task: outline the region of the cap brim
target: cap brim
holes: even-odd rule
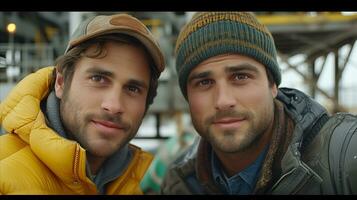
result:
[[[145,35],[137,31],[127,27],[125,27],[119,28],[118,27],[111,29],[107,29],[107,30],[94,33],[85,36],[73,41],[71,41],[65,52],[66,53],[72,48],[77,45],[83,42],[96,37],[112,33],[120,33],[129,35],[137,39],[146,47],[154,61],[155,64],[159,72],[163,71],[165,67],[165,63],[164,58],[158,46]]]

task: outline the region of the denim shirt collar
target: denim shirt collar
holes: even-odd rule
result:
[[[211,162],[213,178],[216,184],[227,193],[238,194],[247,194],[253,192],[255,186],[259,176],[259,172],[263,163],[263,161],[266,155],[269,145],[267,145],[254,162],[242,171],[228,178],[222,168],[220,162],[212,149],[211,154]],[[234,186],[241,186],[245,188],[237,188]]]

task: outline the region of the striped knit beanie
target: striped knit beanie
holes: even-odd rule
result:
[[[187,100],[187,90],[186,86],[188,77],[191,70],[203,61],[211,57],[222,54],[231,53],[236,53],[248,56],[263,64],[272,74],[274,80],[278,87],[281,81],[281,73],[277,62],[276,49],[272,35],[266,27],[258,21],[252,13],[242,12],[204,12],[200,13],[196,13],[188,24],[186,24],[179,34],[176,44],[175,52],[176,56],[176,69],[179,80],[179,85],[184,96]]]

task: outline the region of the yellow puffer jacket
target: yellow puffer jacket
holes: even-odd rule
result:
[[[60,136],[46,125],[44,115],[40,109],[40,103],[43,98],[47,96],[52,76],[53,67],[48,67],[40,70],[35,73],[31,74],[24,79],[13,89],[9,95],[0,105],[0,123],[7,133],[0,137],[0,194],[97,194],[98,192],[95,185],[86,175],[85,165],[86,161],[86,154],[84,149],[76,142],[68,140]],[[152,155],[131,144],[130,146],[134,150],[132,161],[120,177],[107,186],[107,194],[142,194],[139,184],[144,174],[152,161]]]

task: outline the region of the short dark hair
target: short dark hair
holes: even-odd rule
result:
[[[275,84],[275,82],[272,72],[266,68],[265,69],[267,70],[265,70],[267,74],[268,81],[270,86],[274,86],[272,85]]]
[[[113,41],[134,46],[143,49],[149,61],[150,73],[150,80],[148,93],[146,103],[146,111],[148,108],[148,106],[152,104],[154,98],[157,94],[158,80],[160,73],[156,68],[153,60],[145,46],[137,39],[129,35],[123,34],[113,33],[115,34],[109,34],[97,37],[84,42],[74,47],[69,51],[65,54],[61,56],[56,59],[55,63],[57,70],[63,74],[64,80],[65,88],[70,87],[75,69],[75,65],[79,59],[83,57],[96,58],[104,56],[103,54],[104,50],[104,46],[106,42]],[[97,50],[93,53],[90,54],[86,53],[86,50],[93,45],[97,45]],[[53,75],[54,79],[51,85],[54,87],[54,83],[56,78],[56,71],[55,69]]]

